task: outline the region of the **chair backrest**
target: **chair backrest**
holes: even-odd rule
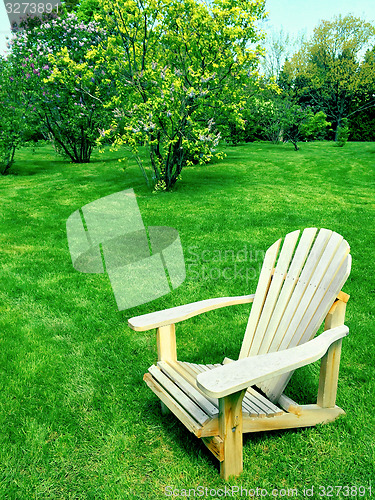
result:
[[[239,357],[242,358],[286,349],[305,343],[314,337],[350,273],[351,263],[350,248],[347,242],[338,234],[326,229],[309,228],[304,230],[298,242],[300,231],[289,233],[285,238],[280,253],[281,239],[275,242],[266,252],[260,276]],[[287,384],[293,372],[262,383],[259,388],[273,401],[277,401]]]

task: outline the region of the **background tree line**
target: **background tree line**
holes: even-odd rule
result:
[[[56,151],[76,163],[89,162],[93,149],[108,143],[115,147],[126,146],[131,149],[148,184],[156,190],[171,190],[185,166],[208,162],[223,155],[218,148],[221,141],[236,143],[256,140],[289,141],[297,151],[299,142],[309,140],[334,139],[338,145],[344,145],[347,139],[366,141],[375,140],[375,25],[351,16],[322,22],[309,40],[300,40],[298,49],[293,48],[288,34],[282,33],[265,38],[255,22],[265,18],[264,0],[215,0],[208,5],[200,0],[131,0],[119,2],[110,0],[69,0],[63,4],[63,11],[43,18],[25,19],[21,29],[14,33],[8,56],[0,58],[0,163],[1,173],[8,173],[14,160],[16,148],[30,140],[47,139],[53,143]],[[139,153],[141,147],[148,151],[149,161],[144,164]]]
[[[269,50],[265,59],[266,76],[275,78],[284,95],[305,109],[324,112],[332,128],[327,131],[326,138],[338,141],[343,133],[343,129],[347,129],[347,134],[350,140],[363,141],[375,141],[375,25],[350,15],[343,17],[339,15],[331,21],[323,21],[315,29],[311,39],[299,41],[299,48],[294,53],[290,51],[290,42],[283,32],[269,41]],[[271,61],[277,61],[278,65],[271,66]],[[281,64],[283,57],[286,61]]]

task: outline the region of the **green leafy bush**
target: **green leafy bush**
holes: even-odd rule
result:
[[[331,127],[331,123],[327,121],[327,116],[322,110],[314,114],[311,110],[307,118],[306,122],[301,125],[301,134],[304,140],[321,140],[325,138],[327,131],[327,127]]]
[[[25,94],[22,91],[22,82],[16,77],[17,68],[13,68],[8,60],[0,57],[0,114],[1,118],[0,129],[0,173],[3,175],[7,174],[14,161],[16,149],[21,145],[24,140],[29,127],[28,113],[29,107]]]
[[[339,126],[338,126],[336,138],[336,146],[339,147],[343,147],[346,143],[349,137],[350,129],[349,131],[348,120],[347,118],[342,118]]]

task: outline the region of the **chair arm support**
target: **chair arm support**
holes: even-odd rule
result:
[[[212,310],[228,306],[253,302],[254,295],[244,295],[246,296],[228,297],[223,297],[205,300],[167,309],[139,316],[133,317],[128,320],[129,327],[136,331],[144,331],[168,325],[177,323],[192,317],[206,312]]]
[[[281,351],[241,359],[205,372],[198,374],[197,379],[197,385],[206,395],[216,398],[221,398],[249,387],[266,380],[309,364],[323,357],[326,352],[332,343],[345,336],[350,332],[347,326],[343,325],[324,332],[316,338],[299,346]]]

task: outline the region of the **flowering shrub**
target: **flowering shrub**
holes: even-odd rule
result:
[[[52,139],[57,150],[76,163],[88,162],[101,129],[106,125],[109,115],[106,105],[113,93],[114,84],[107,77],[102,53],[105,47],[106,31],[93,21],[87,24],[78,20],[75,14],[68,14],[65,19],[53,19],[27,30],[18,33],[10,43],[11,51],[10,59],[13,66],[21,68],[21,77],[24,82],[24,91],[35,114],[41,122],[44,135]],[[97,57],[92,57],[93,47],[98,48]],[[91,56],[86,56],[91,50]]]
[[[102,4],[107,13],[106,22],[112,34],[108,41],[107,56],[109,72],[116,80],[118,93],[112,100],[118,111],[110,129],[102,135],[107,136],[115,131],[115,145],[128,144],[136,155],[140,144],[146,145],[149,151],[153,180],[157,190],[170,190],[177,180],[183,167],[196,163],[204,163],[216,156],[221,156],[217,151],[220,134],[215,124],[222,115],[233,114],[241,121],[241,101],[242,89],[256,65],[257,55],[255,50],[249,48],[249,43],[259,40],[253,21],[263,16],[264,1],[215,0],[209,4],[199,0],[129,0],[125,2],[102,0]],[[98,56],[98,49],[93,49],[92,53]]]

